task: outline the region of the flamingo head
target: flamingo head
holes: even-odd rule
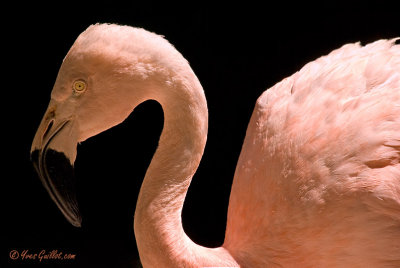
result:
[[[161,61],[163,57],[159,52],[169,50],[169,54],[175,53],[171,46],[166,40],[159,36],[141,29],[123,26],[104,24],[98,24],[91,26],[79,36],[64,59],[51,94],[51,100],[34,138],[31,149],[31,158],[42,182],[53,200],[70,223],[76,226],[81,226],[81,219],[77,205],[71,171],[76,158],[77,144],[120,123],[127,118],[136,106],[147,99],[153,99],[154,84],[159,80],[169,83],[159,77]]]

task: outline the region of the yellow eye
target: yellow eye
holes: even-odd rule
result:
[[[84,91],[85,91],[85,90],[87,86],[85,82],[86,81],[80,80],[78,80],[73,83],[73,90],[78,93],[80,93]]]

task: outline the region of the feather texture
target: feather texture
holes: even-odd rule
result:
[[[333,267],[400,267],[400,59],[400,47],[394,44],[395,40],[380,40],[363,47],[358,44],[348,44],[306,65],[298,72],[263,93],[258,100],[248,128],[241,155],[237,167],[231,194],[225,245],[247,267]]]

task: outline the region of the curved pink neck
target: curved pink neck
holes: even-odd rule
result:
[[[238,266],[229,253],[223,248],[210,249],[198,245],[191,241],[184,232],[182,225],[181,214],[184,201],[189,185],[202,157],[207,137],[208,115],[205,97],[200,84],[193,73],[190,83],[182,83],[180,88],[167,89],[168,95],[155,98],[163,107],[165,121],[158,147],[145,176],[139,196],[135,213],[134,229],[141,260],[144,267],[168,267],[229,266]]]

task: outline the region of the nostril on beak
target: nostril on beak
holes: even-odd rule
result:
[[[44,140],[50,131],[54,123],[54,120],[51,120],[48,125],[45,131],[44,130],[43,138]]]

